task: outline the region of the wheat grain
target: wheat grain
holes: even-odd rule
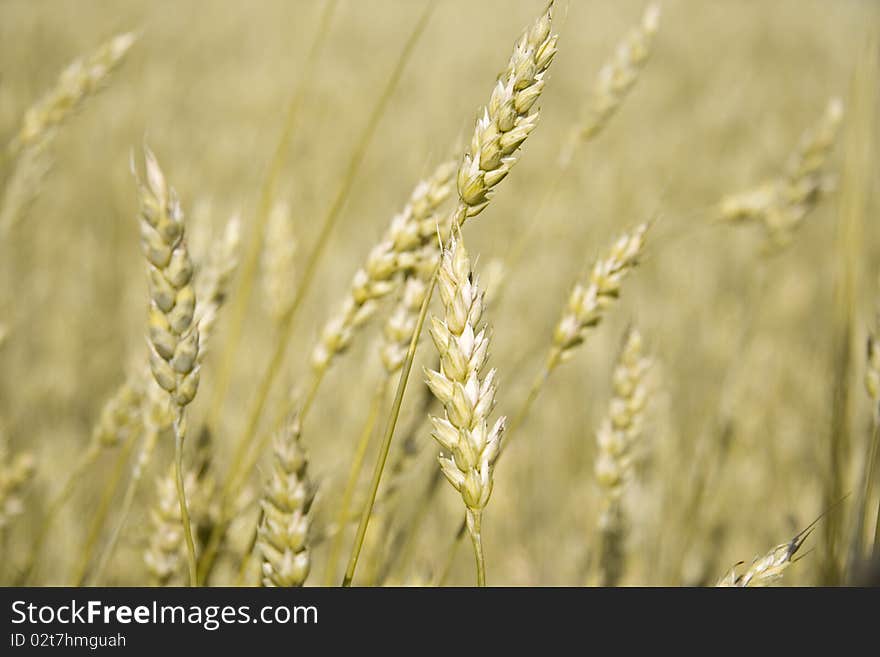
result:
[[[37,144],[21,152],[16,160],[12,173],[6,183],[0,208],[0,232],[9,233],[25,215],[31,204],[35,201],[40,184],[51,168],[51,159],[45,144]]]
[[[139,386],[141,382],[135,380],[135,377],[129,377],[107,401],[101,411],[98,421],[93,430],[93,441],[103,447],[114,447],[127,441],[132,435],[138,431],[142,423],[140,412],[143,399],[143,393]]]
[[[309,530],[310,524],[309,513],[315,493],[307,474],[308,462],[306,454],[300,442],[300,428],[298,419],[292,418],[276,436],[271,476],[267,481],[261,503],[263,518],[258,531],[257,546],[261,555],[262,582],[264,586],[290,587],[303,585],[310,571]]]

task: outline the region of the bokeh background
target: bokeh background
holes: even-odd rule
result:
[[[542,121],[488,210],[466,228],[467,245],[482,267],[496,258],[508,266],[503,293],[489,306],[500,413],[514,414],[539,367],[572,282],[621,231],[655,217],[642,264],[625,283],[620,301],[572,360],[552,376],[499,470],[483,524],[490,584],[577,585],[589,583],[596,536],[595,432],[608,408],[611,370],[626,326],[639,326],[653,360],[652,397],[635,479],[626,497],[632,523],[624,584],[713,584],[735,561],[749,561],[804,528],[827,507],[834,382],[842,357],[835,344],[841,272],[854,274],[845,379],[849,392],[842,492],[856,493],[873,419],[863,384],[865,341],[878,300],[877,167],[859,174],[867,200],[856,241],[841,247],[842,181],[809,215],[790,246],[771,258],[763,254],[761,229],[717,223],[718,200],[777,174],[804,131],[819,121],[830,96],[840,96],[849,111],[860,68],[880,7],[870,0],[665,0],[652,56],[631,94],[599,138],[586,145],[551,195],[558,156],[590,93],[599,69],[645,9],[644,1],[558,1],[559,51],[542,101]],[[0,354],[0,415],[11,453],[32,452],[36,474],[23,493],[23,510],[5,530],[3,581],[13,582],[51,497],[87,443],[103,404],[145,352],[146,280],[138,242],[137,191],[129,170],[129,154],[147,142],[183,201],[184,212],[218,226],[239,211],[245,243],[262,181],[324,5],[318,1],[190,1],[4,0],[0,5],[0,136],[11,140],[26,109],[51,87],[66,64],[119,32],[134,30],[139,38],[109,84],[66,124],[53,145],[53,165],[24,221],[3,238],[0,319],[9,332]],[[439,0],[368,149],[302,312],[270,409],[306,378],[310,348],[365,256],[417,182],[439,162],[459,152],[518,34],[543,8],[535,0]],[[307,253],[369,114],[424,4],[402,0],[340,1],[307,93],[277,196],[291,205],[299,254]],[[319,527],[330,523],[381,369],[375,346],[381,319],[371,323],[329,373],[302,432],[320,488],[314,511]],[[259,294],[255,294],[213,441],[215,477],[221,481],[275,336]],[[80,481],[54,523],[37,582],[65,584],[86,538],[90,517],[117,457],[109,452]],[[459,496],[444,483],[414,533],[411,554],[383,583],[426,583],[441,571],[461,515]],[[172,449],[163,445],[139,494],[105,582],[146,584],[143,560],[157,475],[165,473]],[[821,528],[807,543],[813,551],[786,572],[786,584],[826,583],[828,550]],[[846,115],[828,169],[843,172],[847,138],[877,146],[876,109],[870,120]],[[403,503],[417,499],[435,467],[428,428],[420,427],[423,455],[404,483]],[[223,315],[189,423],[200,425],[226,335]],[[217,583],[233,575],[248,532],[243,518],[224,553]],[[470,585],[474,569],[469,549],[461,549],[447,581]],[[853,495],[833,512],[844,544],[852,521]],[[415,375],[405,401],[402,424],[412,418],[421,380]],[[531,223],[538,222],[521,259],[504,262]],[[690,510],[696,468],[705,471],[705,488],[697,511]],[[324,549],[317,545],[312,583],[323,580]],[[382,538],[373,536],[365,548],[367,564]],[[426,340],[419,360],[428,363],[432,345]],[[256,495],[266,467],[251,480]]]

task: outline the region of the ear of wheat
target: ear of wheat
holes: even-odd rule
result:
[[[582,118],[573,129],[560,158],[560,164],[565,167],[570,163],[574,150],[578,144],[594,139],[605,127],[621,106],[636,83],[651,54],[655,35],[659,27],[660,5],[652,3],[644,11],[640,24],[632,29],[617,47],[613,55],[600,70],[596,80],[594,90],[585,107]]]
[[[838,98],[832,98],[818,124],[803,135],[797,148],[791,155],[784,171],[778,178],[764,183],[750,190],[723,198],[720,203],[719,209],[722,220],[730,222],[751,222],[763,224],[768,240],[767,249],[779,249],[790,243],[797,229],[806,217],[834,185],[834,179],[825,171],[843,116],[843,102]]]
[[[623,502],[623,496],[633,471],[634,453],[641,435],[648,392],[645,378],[651,363],[643,354],[643,341],[639,332],[631,327],[626,334],[612,377],[613,394],[607,414],[597,434],[598,453],[595,466],[595,476],[600,488],[601,502],[598,527],[599,531],[600,552],[599,556],[600,582],[602,586],[616,586],[620,581],[625,565],[624,545],[627,526],[626,512]]]
[[[457,174],[459,203],[454,215],[455,223],[460,226],[469,218],[478,215],[487,207],[496,186],[507,176],[518,159],[519,149],[537,125],[540,113],[535,104],[545,88],[547,72],[557,51],[558,34],[551,34],[553,1],[541,16],[525,31],[516,44],[505,71],[499,76],[488,103],[478,117],[469,148],[464,155]]]
[[[315,493],[307,474],[308,460],[300,441],[300,428],[298,419],[292,418],[276,436],[271,474],[266,483],[261,503],[263,518],[257,534],[257,547],[261,556],[262,584],[271,587],[294,587],[303,585],[309,573],[311,564],[309,545],[310,509]]]
[[[154,379],[170,396],[175,406],[181,411],[195,397],[199,381],[199,332],[194,320],[196,297],[193,281],[193,266],[187,249],[184,232],[183,215],[177,195],[167,184],[164,176],[152,152],[145,148],[146,184],[137,177],[141,200],[141,212],[140,216],[142,249],[147,262],[150,293],[149,328],[149,362]]]
[[[144,563],[154,583],[159,586],[178,585],[185,581],[186,563],[187,558],[184,531],[178,499],[175,467],[170,467],[156,482],[156,502],[150,513],[151,531],[147,547],[144,553]],[[184,475],[184,485],[189,494],[188,503],[196,525],[202,522],[210,515],[210,502],[213,491],[212,480],[199,476],[197,469],[190,469]]]
[[[734,565],[719,581],[716,586],[721,587],[764,587],[779,581],[782,577],[784,572],[791,564],[794,556],[803,544],[808,532],[802,532],[790,541],[776,546],[764,555],[755,559],[741,576],[736,574],[739,564]]]
[[[142,250],[147,262],[150,298],[149,319],[149,364],[155,382],[168,393],[175,416],[174,422],[176,478],[179,505],[187,551],[191,585],[197,585],[195,548],[187,506],[182,461],[185,426],[184,410],[195,396],[199,383],[199,329],[195,321],[196,297],[193,281],[193,267],[186,245],[182,210],[176,194],[167,184],[164,175],[152,153],[145,148],[146,184],[139,178],[132,161],[132,169],[139,187],[141,204],[140,222]]]
[[[114,447],[124,442],[139,430],[142,422],[140,412],[143,401],[143,392],[138,386],[143,383],[130,376],[107,401],[101,411],[99,419],[93,430],[93,441],[104,447]]]
[[[646,235],[649,225],[645,223],[639,225],[632,231],[621,236],[615,241],[608,254],[594,263],[588,279],[576,283],[571,291],[566,308],[556,326],[549,360],[554,364],[568,360],[576,347],[583,343],[588,332],[600,323],[606,311],[618,298],[622,282],[626,276],[637,264],[644,248]]]
[[[84,99],[98,91],[106,79],[121,62],[136,39],[134,33],[125,33],[116,36],[100,46],[95,52],[86,57],[74,61],[63,71],[54,87],[25,113],[21,127],[11,145],[11,151],[17,152],[46,138],[48,132],[56,128],[83,104]]]
[[[495,404],[495,369],[482,376],[488,355],[489,331],[481,323],[483,311],[483,294],[472,274],[469,257],[460,238],[454,238],[442,254],[438,283],[445,312],[443,319],[433,317],[430,333],[440,358],[440,370],[426,370],[427,383],[444,408],[444,417],[431,417],[432,434],[443,450],[438,462],[445,477],[461,495],[466,508],[467,526],[474,545],[478,571],[478,585],[485,586],[485,572],[481,541],[481,517],[492,493],[494,464],[499,453],[505,422],[503,416],[490,427],[489,416]]]
[[[123,60],[136,39],[133,33],[125,33],[114,37],[88,56],[74,61],[63,71],[55,85],[45,96],[26,111],[20,128],[8,146],[9,155],[15,159],[12,172],[7,181],[0,210],[0,230],[7,231],[14,227],[24,216],[28,207],[36,197],[41,183],[51,167],[49,148],[58,129],[83,103],[89,96],[94,95]]]
[[[312,353],[311,362],[316,372],[322,372],[328,368],[334,357],[348,348],[355,331],[374,313],[376,301],[388,295],[398,286],[400,275],[432,265],[435,238],[440,220],[436,212],[450,194],[454,169],[453,163],[444,162],[429,177],[418,183],[404,209],[394,217],[381,241],[371,250],[364,267],[356,272],[345,300],[337,313],[326,324]]]
[[[194,321],[198,329],[199,337],[199,359],[203,360],[221,308],[226,302],[231,288],[231,283],[238,266],[240,242],[240,218],[235,215],[227,221],[222,234],[212,240],[204,260],[204,264],[195,275],[195,282],[197,302],[194,314]]]

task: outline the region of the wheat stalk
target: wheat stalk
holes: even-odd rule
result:
[[[768,249],[779,249],[789,244],[805,218],[834,186],[834,178],[825,171],[843,116],[843,102],[838,98],[831,98],[819,123],[803,135],[798,146],[789,159],[784,171],[776,178],[744,192],[728,196],[722,199],[719,205],[720,219],[729,222],[750,222],[762,224],[766,232]]]
[[[64,482],[49,502],[33,543],[30,549],[28,560],[22,571],[22,577],[25,581],[32,573],[43,547],[53,520],[70,498],[72,491],[87,469],[94,464],[105,450],[113,448],[127,441],[140,427],[140,408],[143,392],[137,379],[129,377],[105,403],[100,413],[98,421],[93,429],[89,443],[82,452],[79,459],[70,469]]]
[[[633,471],[634,455],[641,434],[648,394],[645,378],[651,362],[643,354],[643,340],[637,329],[628,329],[612,377],[613,396],[610,402],[608,412],[597,434],[598,455],[596,459],[595,472],[601,495],[599,523],[600,547],[599,566],[601,574],[600,581],[602,586],[616,586],[624,571],[624,544],[627,525],[626,512],[622,499]]]
[[[138,371],[132,378],[136,384],[146,387],[146,393],[140,396],[137,428],[143,430],[144,435],[121,504],[118,518],[96,567],[93,580],[99,581],[112,557],[134,501],[134,496],[146,470],[161,435],[174,430],[174,414],[166,394],[151,377],[151,370],[147,367]],[[240,219],[234,215],[227,223],[221,235],[209,241],[202,258],[205,264],[196,275],[195,281],[197,301],[193,319],[200,333],[198,361],[203,361],[211,341],[219,311],[227,300],[233,277],[237,268],[240,242]],[[76,582],[80,584],[84,576],[94,548],[94,541],[90,541],[84,549]],[[96,539],[105,518],[99,514],[93,520],[93,533]],[[116,484],[110,484],[105,492],[105,496],[112,495]],[[126,389],[134,384],[128,380],[120,390]],[[126,461],[120,461],[119,468],[123,467]],[[118,480],[118,471],[114,476],[114,480]]]
[[[303,585],[310,571],[309,530],[310,525],[309,512],[314,496],[314,490],[307,473],[308,460],[300,441],[300,427],[298,419],[294,416],[276,436],[271,474],[266,483],[261,504],[263,516],[258,532],[257,547],[261,556],[262,582],[264,586],[290,587]]]
[[[132,33],[123,33],[112,38],[87,57],[76,59],[62,72],[55,86],[40,100],[25,112],[21,126],[9,147],[14,154],[46,139],[51,131],[60,126],[73,112],[77,110],[85,99],[98,91],[111,73],[117,68],[137,37]]]
[[[477,216],[488,206],[496,187],[509,173],[519,156],[519,149],[537,125],[539,113],[536,103],[544,88],[546,75],[557,50],[558,35],[551,33],[553,0],[517,41],[504,72],[499,77],[488,102],[478,117],[470,146],[464,154],[457,173],[458,203],[451,215],[450,228],[458,229],[471,217]],[[399,381],[371,482],[367,502],[364,506],[342,586],[349,586],[352,581],[389,451],[422,326],[436,284],[439,268],[435,268],[401,370]]]
[[[791,564],[795,555],[800,549],[812,529],[808,528],[794,537],[791,541],[776,546],[762,556],[755,558],[747,569],[740,575],[735,574],[742,562],[736,564],[717,582],[716,587],[764,587],[779,581],[782,577],[784,572]]]
[[[180,511],[187,548],[191,585],[197,585],[195,549],[186,502],[185,483],[182,468],[182,451],[185,433],[185,408],[194,399],[199,383],[199,329],[195,320],[196,296],[193,281],[193,266],[187,249],[182,211],[176,193],[169,186],[152,152],[145,147],[146,184],[141,180],[132,161],[132,169],[139,187],[141,206],[140,218],[142,251],[147,262],[150,298],[148,343],[150,368],[155,381],[168,394],[174,414],[175,458]]]
[[[83,103],[87,98],[99,91],[110,75],[120,64],[136,39],[134,33],[123,33],[112,38],[88,56],[76,59],[62,72],[54,87],[25,112],[20,127],[6,149],[10,157],[14,158],[13,170],[8,180],[0,209],[0,230],[9,231],[23,217],[28,207],[36,197],[41,182],[50,169],[51,163],[49,148],[59,128]]]
[[[289,149],[300,124],[299,117],[302,106],[309,96],[310,87],[315,76],[319,71],[318,64],[329,34],[332,20],[338,4],[337,0],[327,0],[320,14],[318,25],[301,69],[303,73],[298,80],[287,108],[282,129],[260,188],[258,204],[253,219],[253,233],[242,258],[241,274],[233,306],[230,310],[229,329],[224,351],[226,357],[220,361],[214,386],[207,413],[208,422],[212,422],[220,413],[240,341],[259,266],[271,213],[277,202],[277,187],[285,166]],[[289,302],[285,314],[276,319],[280,329],[284,317],[295,312],[292,307],[296,304],[295,297]]]
[[[159,586],[167,586],[177,581],[185,572],[184,564],[187,558],[187,549],[185,545],[185,534],[177,492],[177,478],[176,467],[172,466],[163,476],[157,478],[156,485],[157,496],[155,505],[150,512],[150,521],[152,528],[147,547],[144,552],[144,563],[155,584]],[[195,523],[199,524],[210,515],[210,502],[213,486],[211,480],[202,475],[196,470],[189,470],[184,475],[185,489],[190,492],[190,507]]]
[[[636,83],[652,52],[654,38],[659,27],[660,5],[653,3],[646,8],[638,25],[632,29],[618,45],[612,57],[603,65],[598,74],[593,91],[582,112],[582,116],[572,131],[560,157],[560,166],[566,168],[570,164],[574,151],[579,144],[592,140],[602,131],[620,107]]]
[[[438,284],[445,312],[443,318],[432,317],[430,334],[440,357],[439,370],[425,369],[426,381],[434,395],[443,405],[444,417],[431,416],[432,435],[444,451],[439,458],[440,467],[446,478],[461,495],[466,508],[466,522],[475,550],[478,586],[486,586],[485,569],[481,538],[482,513],[492,493],[494,464],[499,453],[506,419],[500,417],[490,429],[489,416],[495,404],[495,369],[481,375],[488,359],[489,331],[481,322],[483,314],[483,294],[472,272],[470,260],[460,236],[453,239],[443,252],[438,278]]]
[[[498,78],[489,100],[477,119],[470,146],[464,155],[457,174],[459,203],[453,215],[454,223],[460,226],[469,218],[478,215],[488,206],[496,186],[509,174],[519,157],[519,149],[537,125],[541,113],[535,105],[546,84],[546,75],[557,51],[558,35],[551,33],[553,2],[550,2],[544,12],[523,34],[515,45],[506,69]]]
[[[356,329],[364,324],[375,311],[377,301],[395,290],[402,275],[419,269],[431,271],[433,267],[437,230],[441,220],[437,215],[438,209],[450,194],[455,170],[454,163],[444,162],[428,177],[417,184],[403,210],[393,217],[389,226],[379,243],[370,251],[365,264],[353,277],[348,293],[338,312],[325,324],[319,340],[312,350],[311,362],[314,376],[319,379],[330,365],[333,359],[349,347]]]

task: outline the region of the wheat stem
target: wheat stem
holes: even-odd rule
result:
[[[187,505],[182,463],[183,455],[184,427],[182,410],[175,421],[174,429],[175,437],[175,473],[177,493],[186,547],[190,586],[198,586],[198,581],[196,567],[196,555],[189,513]]]
[[[132,436],[127,442],[119,454],[110,479],[104,489],[90,527],[86,542],[76,567],[73,579],[73,586],[82,586],[88,571],[89,566],[103,526],[110,509],[110,505],[117,489],[132,449],[136,441],[136,436]]]
[[[409,376],[411,371],[421,332],[426,317],[433,291],[436,285],[440,265],[438,263],[426,293],[405,359],[401,369],[401,373],[386,428],[373,474],[366,503],[362,511],[354,543],[342,584],[343,588],[350,586],[355,572],[384,468],[387,459]]]
[[[324,582],[325,586],[331,586],[336,577],[337,569],[345,533],[343,529],[346,523],[356,487],[362,469],[366,454],[384,396],[384,386],[381,386],[374,396],[367,420],[364,425],[355,450],[355,454],[349,472],[336,520],[338,530],[332,543],[326,566]]]
[[[477,582],[478,587],[486,587],[485,561],[483,552],[481,534],[481,520],[482,512],[469,509],[466,512],[466,521],[469,534],[473,544],[476,564]]]

